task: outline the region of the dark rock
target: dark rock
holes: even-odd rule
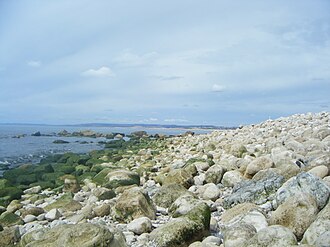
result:
[[[259,205],[273,199],[272,197],[277,190],[285,181],[284,177],[270,170],[267,175],[260,180],[253,180],[243,181],[238,184],[234,186],[232,194],[228,195],[224,200],[224,207],[229,208],[237,204],[245,202],[252,202]]]
[[[70,142],[63,140],[62,140],[54,140],[53,143],[56,144],[66,144]]]

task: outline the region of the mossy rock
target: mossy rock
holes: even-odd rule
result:
[[[92,167],[93,166],[97,164],[105,163],[104,162],[104,161],[97,158],[92,158],[88,160],[85,165]]]
[[[35,165],[33,169],[33,172],[39,175],[46,173],[50,173],[55,171],[54,170],[53,167],[49,164],[37,164],[39,165]]]
[[[59,186],[63,184],[63,183],[59,178],[65,174],[66,173],[60,172],[55,172],[53,173],[49,173],[43,174],[41,180],[47,182],[51,182],[55,184],[55,186]]]
[[[125,140],[114,140],[110,142],[108,142],[105,146],[105,148],[113,149],[117,149],[122,148],[125,144]]]
[[[108,188],[116,188],[121,186],[136,185],[140,186],[140,176],[135,172],[130,171],[121,169],[122,170],[115,170],[108,173],[105,178],[105,182],[103,185]]]
[[[85,179],[89,179],[91,180],[95,177],[97,173],[95,172],[86,172],[82,174],[77,176],[77,179],[79,183],[82,183]]]
[[[5,171],[3,175],[3,178],[7,179],[10,182],[14,184],[18,183],[17,182],[17,178],[22,175],[27,175],[32,173],[33,171],[33,166],[31,165],[22,165],[22,166]]]
[[[6,179],[0,179],[0,189],[3,189],[10,186],[10,184],[8,180]]]
[[[19,184],[25,185],[29,185],[33,183],[37,182],[38,178],[37,180],[37,175],[35,174],[28,174],[26,175],[19,175],[16,180],[16,183]]]
[[[58,163],[53,165],[52,166],[54,170],[54,172],[62,172],[66,174],[70,174],[74,172],[75,171],[75,167],[74,166],[62,163]]]
[[[51,209],[58,208],[56,209],[61,208],[65,209],[68,204],[69,206],[71,202],[72,204],[73,198],[73,194],[69,192],[63,195],[54,202],[48,205],[44,208],[46,211],[50,211]]]
[[[103,169],[93,178],[93,182],[97,183],[98,185],[102,185],[106,183],[107,182],[106,177],[109,172],[113,171],[113,169],[109,168],[105,168]]]
[[[17,215],[13,213],[9,212],[5,212],[0,215],[0,224],[3,226],[8,226],[6,227],[17,225],[22,225],[23,223],[22,219]]]
[[[54,182],[50,181],[40,181],[30,184],[31,187],[38,186],[38,185],[41,186],[41,187],[43,190],[48,188],[53,189],[55,186],[55,180]]]
[[[7,206],[12,200],[16,199],[20,199],[23,192],[22,190],[16,187],[5,187],[7,188],[0,189],[0,205],[3,206]]]
[[[170,207],[173,202],[182,195],[186,193],[187,193],[187,189],[181,185],[179,184],[170,184],[160,187],[158,190],[152,198],[155,204],[162,207],[166,208]]]
[[[88,172],[90,171],[90,167],[89,166],[81,165],[77,165],[76,167],[75,165],[75,170],[76,174],[79,173],[79,175],[84,174],[82,173]]]
[[[62,154],[54,154],[56,155],[51,155],[44,158],[40,161],[40,164],[46,164],[53,163],[57,163],[58,161],[62,156]]]

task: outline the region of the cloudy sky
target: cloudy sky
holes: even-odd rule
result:
[[[268,119],[297,113],[330,111],[330,0],[210,0],[206,1],[188,0],[69,0],[0,0],[0,123],[12,122],[25,123],[45,123],[56,124],[93,122],[136,123],[200,124],[233,125],[255,123]]]

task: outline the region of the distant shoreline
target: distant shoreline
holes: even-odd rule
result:
[[[45,124],[25,123],[0,123],[0,125],[11,126],[9,125],[22,126],[53,126],[62,127],[60,126],[67,127],[112,127],[133,128],[142,128],[163,129],[175,129],[179,130],[183,129],[196,130],[218,130],[233,129],[237,128],[236,126],[228,127],[223,126],[205,125],[176,125],[168,124],[170,125],[164,124],[127,124],[95,123],[73,124]]]

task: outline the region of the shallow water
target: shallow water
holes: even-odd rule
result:
[[[29,163],[36,163],[40,161],[40,159],[48,155],[53,154],[69,152],[80,153],[86,153],[93,150],[102,149],[104,146],[98,143],[100,141],[111,141],[104,138],[74,137],[64,137],[54,136],[57,133],[65,129],[71,133],[76,131],[89,130],[105,134],[110,133],[123,133],[128,134],[135,131],[142,130],[147,131],[148,134],[159,134],[174,135],[181,134],[187,131],[186,129],[178,129],[131,127],[122,128],[120,127],[85,127],[63,126],[33,125],[0,125],[0,175],[1,173],[1,166],[7,166],[12,167],[20,164]],[[53,141],[59,139],[70,142],[65,144],[54,144]],[[30,136],[34,133],[39,131],[43,135],[52,135],[52,136]],[[210,132],[210,130],[199,130],[195,133],[205,133]],[[26,136],[19,138],[13,138],[16,136],[25,134]],[[82,145],[81,142],[88,142]]]

